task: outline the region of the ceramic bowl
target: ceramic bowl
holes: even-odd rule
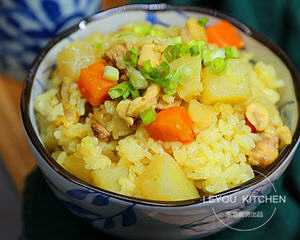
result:
[[[109,233],[132,239],[187,239],[200,237],[217,232],[241,220],[242,216],[232,218],[230,214],[236,211],[253,211],[259,203],[245,201],[246,197],[264,196],[270,192],[272,185],[283,173],[292,159],[299,141],[299,99],[294,89],[299,89],[299,79],[295,70],[290,61],[280,48],[261,34],[237,20],[216,11],[197,7],[172,6],[164,4],[153,4],[151,5],[129,5],[105,11],[88,18],[54,38],[43,50],[36,59],[27,75],[24,86],[21,105],[21,113],[26,134],[32,151],[49,185],[58,198],[62,201],[69,210],[97,228]],[[293,134],[293,140],[291,145],[285,147],[281,152],[277,160],[253,179],[239,186],[224,192],[209,197],[173,202],[162,202],[137,199],[110,192],[91,185],[77,178],[66,171],[54,160],[46,150],[40,138],[33,108],[33,103],[37,95],[41,94],[52,70],[55,66],[56,55],[65,45],[71,41],[84,38],[89,34],[99,29],[104,33],[116,30],[127,22],[137,20],[147,20],[154,24],[170,25],[174,24],[183,26],[188,17],[208,17],[210,25],[217,23],[221,19],[226,19],[235,25],[246,43],[246,48],[255,53],[257,59],[273,64],[277,71],[279,78],[285,80],[285,86],[281,91],[281,100],[278,104],[281,116],[285,124],[289,126]],[[235,202],[221,201],[230,198],[234,198]]]

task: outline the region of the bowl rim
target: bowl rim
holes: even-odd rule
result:
[[[54,46],[59,42],[78,30],[80,30],[80,25],[89,23],[121,12],[134,11],[180,11],[195,12],[209,15],[229,21],[246,34],[258,41],[271,50],[274,54],[278,56],[288,69],[292,77],[295,95],[297,101],[298,113],[298,120],[292,143],[284,148],[276,160],[263,171],[265,176],[269,176],[275,172],[288,158],[296,147],[299,140],[300,132],[299,122],[300,118],[300,98],[296,90],[300,88],[300,79],[297,71],[288,57],[279,46],[259,32],[242,22],[219,11],[208,8],[204,8],[196,6],[174,5],[162,3],[160,4],[130,4],[106,10],[93,15],[82,20],[73,26],[65,30],[49,41],[37,56],[28,71],[23,84],[20,107],[21,113],[21,117],[26,135],[34,147],[44,160],[54,171],[67,180],[79,186],[116,199],[146,206],[165,207],[180,207],[203,203],[207,203],[210,200],[223,197],[251,187],[263,181],[264,177],[260,175],[256,176],[242,184],[235,187],[219,193],[203,197],[192,199],[177,201],[165,201],[149,200],[132,197],[127,196],[96,187],[74,176],[66,170],[54,160],[45,148],[35,132],[30,119],[29,108],[33,82],[36,73],[41,63],[46,55],[50,50]]]

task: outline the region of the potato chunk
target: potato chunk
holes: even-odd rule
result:
[[[198,19],[194,17],[190,17],[186,22],[186,23],[185,27],[180,30],[180,35],[185,43],[188,42],[193,39],[198,40],[202,40],[206,42],[207,42],[207,39],[206,32],[205,28],[198,23]]]
[[[61,163],[65,169],[77,177],[87,182],[90,182],[90,171],[86,169],[84,165],[84,161],[81,159],[76,157],[75,155],[76,154],[65,157]]]
[[[217,117],[218,113],[215,110],[213,106],[204,104],[201,103],[196,100],[191,100],[188,108],[188,112],[193,122],[197,123],[197,124],[202,126],[203,128],[208,127],[209,127],[217,122]]]
[[[200,76],[201,76],[201,57],[200,55],[193,57],[192,57],[188,54],[177,59],[169,64],[170,66],[170,71],[174,71],[183,65],[185,66],[193,69],[193,73],[192,77],[186,86],[179,84],[178,89],[178,93],[179,97],[183,99],[188,103],[191,99],[199,97],[203,89],[203,87]]]
[[[78,41],[74,41],[65,46],[65,47],[62,51],[57,54],[57,69],[59,76],[62,80],[64,76],[65,77],[68,77],[72,79],[76,79],[79,77],[81,68],[88,67],[86,66],[90,65],[96,61],[96,53],[95,48],[91,43],[90,45],[87,41],[83,41],[79,40]]]
[[[120,192],[121,188],[119,181],[122,177],[127,177],[128,175],[128,168],[125,166],[109,166],[102,170],[93,170],[91,173],[92,183],[99,187],[109,191],[116,192]]]
[[[219,75],[214,74],[210,71],[209,67],[203,68],[203,90],[201,99],[203,103],[212,104],[217,102],[236,103],[246,100],[251,97],[251,92],[249,76],[249,65],[245,60],[241,59],[229,59],[227,62],[227,66],[225,72]]]
[[[183,171],[176,162],[171,156],[166,154],[167,155],[163,155],[157,156],[145,170],[141,176],[136,179],[136,196],[146,199],[163,200],[161,201],[182,200],[191,199],[199,197],[197,190],[191,180],[186,177]]]

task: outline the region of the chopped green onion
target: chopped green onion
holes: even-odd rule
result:
[[[202,57],[203,63],[204,66],[208,66],[215,58],[220,58],[225,59],[225,50],[222,48],[221,48],[214,50],[210,50],[205,48],[201,50]]]
[[[132,55],[136,56],[140,53],[138,51],[134,46],[130,51]]]
[[[165,93],[169,96],[171,96],[177,93],[177,89],[166,89]]]
[[[104,67],[104,71],[103,76],[104,78],[112,81],[118,81],[119,79],[119,71],[118,69],[111,66],[108,66],[108,65]]]
[[[186,86],[190,80],[193,74],[194,70],[191,68],[187,67],[183,65],[181,66],[175,71],[179,73],[180,77],[179,83],[182,85]]]
[[[150,108],[144,111],[140,116],[145,125],[147,125],[147,126],[157,119],[157,117],[156,113],[151,106]]]
[[[96,48],[100,49],[102,47],[102,43],[98,41],[94,41],[96,42],[94,44]]]
[[[152,28],[149,33],[150,35],[154,36],[165,37],[165,33],[161,30],[160,29],[156,29]]]
[[[149,59],[143,62],[143,71],[148,72],[146,73],[150,73],[151,72],[153,68],[152,67],[151,62]]]
[[[151,62],[149,59],[143,62],[143,68],[141,69],[141,73],[145,78],[149,80],[152,79],[151,74],[154,68],[152,67]]]
[[[119,38],[132,35],[132,36],[136,36],[137,34],[134,32],[124,32],[126,33],[122,33],[115,36],[115,38]]]
[[[133,31],[136,33],[140,34],[145,35],[149,34],[150,30],[151,30],[152,26],[144,25],[134,25],[133,27]]]
[[[132,70],[131,70],[129,74],[130,74],[129,80],[133,87],[137,89],[146,89],[148,87],[148,83],[146,79],[143,76],[140,71],[138,71],[134,69]]]
[[[203,40],[195,41],[194,39],[190,41],[189,42],[182,46],[181,52],[181,56],[186,55],[184,54],[190,53],[192,56],[195,56],[199,54],[200,52],[199,48],[200,49],[204,47],[205,45],[206,47],[206,42],[202,41]],[[198,50],[197,52],[197,48],[198,46]],[[191,54],[196,54],[194,55]]]
[[[200,52],[199,51],[198,45],[195,45],[191,47],[190,50],[190,54],[191,56],[195,56],[199,55]]]
[[[236,47],[225,47],[225,54],[227,59],[232,58],[238,58],[239,56],[239,52]]]
[[[108,94],[111,98],[112,99],[116,99],[123,96],[123,95],[130,86],[129,82],[123,82],[117,85],[112,88],[109,89],[107,93],[108,93]]]
[[[179,57],[180,57],[181,50],[182,46],[181,44],[178,44],[174,45],[169,45],[164,51],[164,56],[168,62],[172,62],[173,61]]]
[[[167,82],[163,79],[155,78],[150,79],[151,81],[157,84],[162,87],[167,89],[168,87],[169,89],[169,86]]]
[[[192,39],[192,40],[185,44],[188,48],[189,48],[197,44],[196,40],[194,39]]]
[[[164,50],[164,54],[163,54],[165,58],[168,62],[171,62],[184,55],[188,53],[192,54],[191,55],[191,56],[195,56],[199,54],[201,49],[206,46],[206,42],[201,40],[197,41],[193,39],[187,43],[183,45],[182,44],[181,45],[182,41],[181,37],[178,37],[178,40],[174,38],[176,43],[178,44],[174,45],[170,45]]]
[[[131,87],[132,86],[128,87],[122,95],[123,100],[124,99],[128,98],[129,94],[130,96],[131,91]]]
[[[174,73],[169,73],[167,77],[168,79],[168,86],[165,90],[166,94],[169,96],[173,95],[178,92],[177,91],[178,83],[181,77],[178,71],[174,72],[176,73],[172,72]]]
[[[157,68],[153,68],[151,64],[150,60],[147,60],[143,62],[143,68],[141,69],[141,73],[145,79],[150,80],[155,83],[163,87],[164,88],[168,88],[168,84],[166,81],[166,77],[169,72],[170,67],[169,66],[166,62],[162,62]]]
[[[157,69],[159,76],[159,77],[163,78],[168,74],[170,70],[170,66],[164,61],[162,62],[161,62],[157,68]]]
[[[211,63],[209,67],[210,67],[210,71],[215,74],[220,74],[225,71],[226,66],[226,62],[225,59],[218,57],[214,59]]]
[[[198,19],[198,23],[202,26],[205,27],[205,26],[208,22],[209,21],[208,18],[202,17]]]
[[[201,48],[205,46],[206,46],[206,42],[202,40],[198,40],[200,41],[197,41],[197,44],[199,48]]]
[[[184,54],[190,53],[190,48],[196,45],[197,43],[193,38],[192,40],[185,44],[181,47],[181,56],[186,55]]]
[[[182,37],[178,36],[177,36],[173,38],[174,44],[182,44]]]
[[[175,73],[171,75],[169,82],[169,88],[171,89],[175,89],[177,90],[178,83],[180,79],[180,74],[176,71]]]
[[[181,47],[180,51],[181,50],[180,52],[180,56],[183,56],[189,53],[190,51],[190,47],[186,44],[185,44]]]
[[[138,56],[139,53],[137,49],[136,48],[132,48],[132,49],[126,52],[124,58],[125,63],[130,66],[135,67],[137,66]]]
[[[139,90],[138,89],[134,89],[132,90],[131,91],[131,95],[133,99],[138,98],[136,97],[140,97]]]

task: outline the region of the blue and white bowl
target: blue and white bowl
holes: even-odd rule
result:
[[[100,10],[100,0],[26,0],[0,0],[0,72],[4,73],[19,80],[23,80],[31,64],[36,56],[46,44],[51,39],[64,29],[73,25],[82,19],[96,13]]]
[[[299,78],[295,69],[288,58],[279,47],[261,34],[238,21],[217,11],[194,7],[172,6],[164,4],[153,4],[151,5],[129,5],[102,12],[82,21],[73,27],[61,33],[50,42],[37,57],[26,77],[21,106],[21,112],[25,131],[33,153],[52,190],[68,209],[94,226],[109,233],[132,239],[187,239],[196,238],[218,232],[227,226],[231,226],[242,219],[243,215],[231,217],[232,213],[239,211],[250,212],[259,205],[254,202],[249,202],[245,200],[254,197],[267,195],[272,188],[273,184],[283,173],[292,159],[299,141],[299,96],[295,94],[295,90],[299,91]],[[222,19],[226,19],[237,27],[246,44],[246,48],[255,54],[256,58],[275,65],[279,78],[285,80],[285,87],[281,91],[281,100],[278,105],[284,124],[289,126],[293,134],[293,140],[291,145],[287,146],[281,151],[277,160],[270,166],[254,178],[239,186],[224,192],[209,197],[173,202],[153,201],[133,198],[110,192],[91,185],[77,178],[62,168],[50,155],[46,150],[40,138],[33,108],[33,103],[37,95],[42,94],[46,82],[56,62],[56,54],[69,42],[76,39],[83,39],[89,34],[99,29],[104,33],[116,30],[126,22],[146,19],[154,24],[159,23],[167,26],[172,24],[183,25],[188,17],[209,17],[209,24],[214,24]],[[236,199],[228,203],[227,198]]]

